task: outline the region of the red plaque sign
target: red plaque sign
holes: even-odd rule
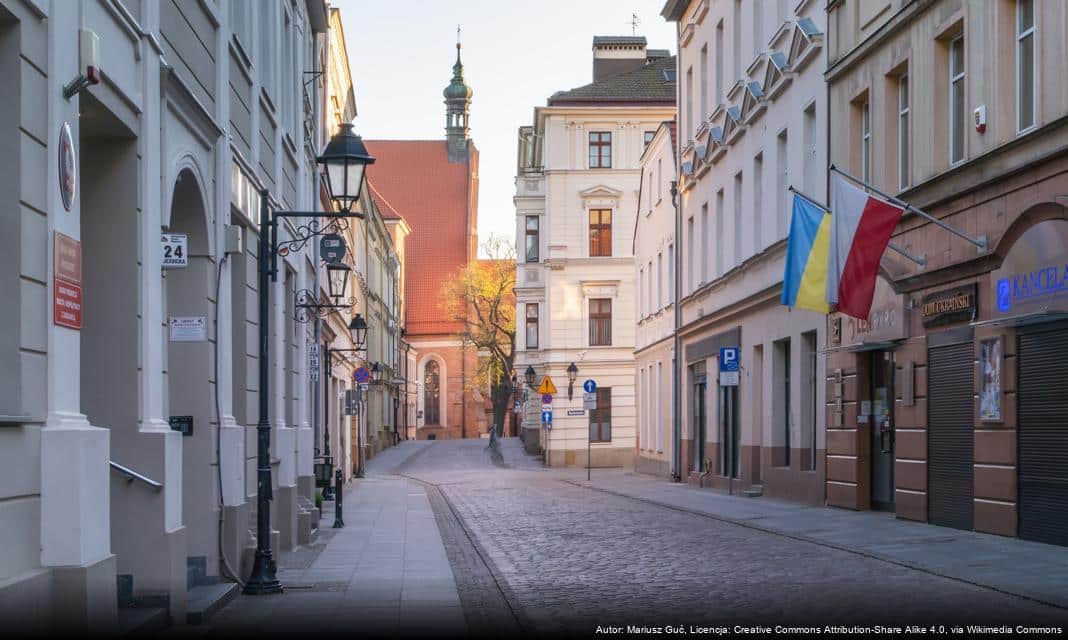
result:
[[[54,281],[54,324],[78,330],[82,329],[82,287],[77,284],[73,284],[57,278]]]

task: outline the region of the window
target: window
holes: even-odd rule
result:
[[[663,253],[658,253],[657,258],[657,269],[656,274],[657,286],[656,284],[657,292],[656,296],[657,304],[657,308],[660,309],[665,306],[663,294]]]
[[[732,17],[733,27],[733,54],[732,58],[733,66],[733,74],[732,81],[741,78],[742,74],[742,63],[741,58],[742,46],[742,4],[741,0],[734,0]]]
[[[715,221],[715,272],[714,276],[718,277],[725,272],[725,251],[724,240],[725,192],[722,188],[717,191],[716,198]],[[711,228],[707,234],[712,235]],[[707,246],[712,246],[710,242]]]
[[[776,193],[778,198],[777,205],[776,238],[784,237],[786,233],[787,214],[789,210],[789,195],[787,191],[789,174],[788,165],[788,130],[784,130],[777,136],[777,153],[776,162],[777,178]]]
[[[675,261],[673,244],[669,244],[667,249],[668,289],[668,293],[673,303],[675,292]]]
[[[612,299],[590,299],[589,304],[589,346],[612,346]]]
[[[662,166],[662,162],[663,158],[657,158],[657,201],[659,202],[662,198],[663,171]]]
[[[708,203],[703,203],[701,210],[701,223],[702,241],[700,249],[701,259],[701,275],[700,282],[708,282],[712,279],[709,273],[709,268],[708,249],[710,245],[709,238],[711,232]]]
[[[644,367],[639,370],[638,389],[638,395],[640,408],[638,412],[639,428],[638,443],[639,449],[644,450],[648,449],[647,433],[648,421],[647,415],[648,409],[648,388],[646,378],[646,371]],[[590,440],[593,441],[594,437],[591,430]]]
[[[753,25],[753,57],[755,58],[761,53],[764,42],[763,30],[764,28],[764,15],[763,11],[764,7],[764,2],[756,2],[751,4],[754,8]]]
[[[540,222],[538,216],[534,215],[528,215],[525,221],[525,258],[526,262],[539,262],[539,257],[540,238],[539,227]]]
[[[909,79],[908,74],[902,74],[898,79],[898,154],[899,188],[904,189],[909,185],[910,179],[909,146]]]
[[[958,36],[950,42],[949,51],[950,107],[949,121],[950,133],[950,160],[951,164],[962,161],[964,157],[965,111],[964,80],[965,76],[964,53],[964,36]]]
[[[687,273],[686,275],[687,291],[691,292],[695,289],[696,277],[696,260],[694,250],[694,237],[695,231],[694,219],[692,216],[688,219],[687,228],[686,246],[684,255],[687,263]]]
[[[754,197],[753,220],[752,234],[753,250],[754,254],[758,253],[763,247],[761,237],[761,229],[763,218],[762,202],[763,180],[763,154],[759,153],[754,157],[753,172],[753,189]]]
[[[866,97],[860,106],[861,112],[861,147],[862,177],[865,182],[870,182],[871,178],[871,161],[872,163],[870,108],[870,102]]]
[[[652,131],[645,131],[643,135],[643,149],[649,145],[652,141],[655,136],[656,130]]]
[[[589,168],[611,168],[612,164],[612,136],[611,132],[591,132],[589,135]]]
[[[707,44],[701,47],[700,56],[700,64],[699,68],[700,74],[700,100],[698,112],[698,126],[702,125],[710,110],[708,106],[707,66],[708,50]]]
[[[645,271],[644,267],[639,269],[638,288],[638,295],[639,319],[643,318],[647,315],[645,305],[645,296],[643,291],[645,284]]]
[[[716,26],[715,41],[715,62],[716,66],[715,73],[715,100],[717,105],[724,101],[724,87],[723,78],[724,74],[723,55],[723,47],[724,31],[722,19]]]
[[[816,106],[813,102],[804,111],[803,148],[806,156],[803,163],[804,177],[803,175],[804,189],[810,194],[815,193],[818,188],[816,177],[817,169],[816,112]]]
[[[738,172],[734,178],[734,200],[733,223],[733,245],[734,261],[731,266],[736,266],[741,264],[743,256],[742,245],[743,205],[742,201],[743,197],[743,176],[742,172]]]
[[[589,438],[591,442],[611,442],[611,387],[599,387],[596,391],[596,398],[597,408],[590,411],[589,424]]]
[[[608,209],[591,209],[589,216],[589,238],[590,244],[589,253],[590,257],[610,257],[612,253],[612,229],[611,225],[612,211]]]
[[[695,131],[694,124],[694,114],[695,108],[693,102],[694,98],[693,83],[693,72],[692,67],[688,67],[686,77],[686,93],[685,97],[686,103],[686,107],[685,136],[692,137]]]
[[[526,303],[526,346],[527,350],[535,350],[539,348],[539,305],[536,303]]]
[[[663,371],[662,362],[657,362],[655,390],[656,396],[655,416],[659,417],[662,415],[661,410],[661,401],[663,397],[663,388],[662,390],[663,378],[662,373]],[[657,420],[655,440],[656,444],[656,449],[659,453],[663,451],[663,429],[661,423],[666,421]]]
[[[424,408],[425,424],[430,425],[440,425],[440,391],[439,387],[440,379],[440,369],[439,365],[436,361],[432,360],[426,363],[424,376]]]
[[[650,314],[654,313],[657,309],[654,303],[653,292],[654,294],[653,277],[653,261],[650,259],[648,263],[646,274],[647,274],[647,285],[646,289],[647,301],[647,307]]]
[[[1016,0],[1016,48],[1017,70],[1016,95],[1017,113],[1017,131],[1027,130],[1035,124],[1035,62],[1034,51],[1035,27],[1034,4],[1033,0]]]

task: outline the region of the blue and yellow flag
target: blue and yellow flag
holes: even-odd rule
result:
[[[826,300],[830,230],[830,212],[794,192],[792,218],[788,242],[781,303],[787,306],[806,309],[826,314],[830,309]]]

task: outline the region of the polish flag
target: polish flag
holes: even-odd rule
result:
[[[835,174],[832,185],[830,246],[828,259],[827,302],[837,307],[838,312],[867,321],[870,313],[880,260],[905,209],[872,196],[850,183],[840,175]]]

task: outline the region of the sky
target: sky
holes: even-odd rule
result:
[[[674,25],[659,16],[664,0],[369,0],[331,0],[331,4],[341,11],[357,105],[356,132],[368,139],[444,139],[445,111],[442,92],[450,81],[455,60],[456,26],[460,24],[465,78],[473,90],[470,122],[471,134],[480,152],[479,229],[480,242],[492,234],[514,237],[514,183],[518,126],[532,123],[533,109],[556,91],[584,85],[592,80],[592,38],[596,35],[632,35],[631,16],[636,13],[640,22],[635,33],[646,36],[649,48],[676,50]]]

